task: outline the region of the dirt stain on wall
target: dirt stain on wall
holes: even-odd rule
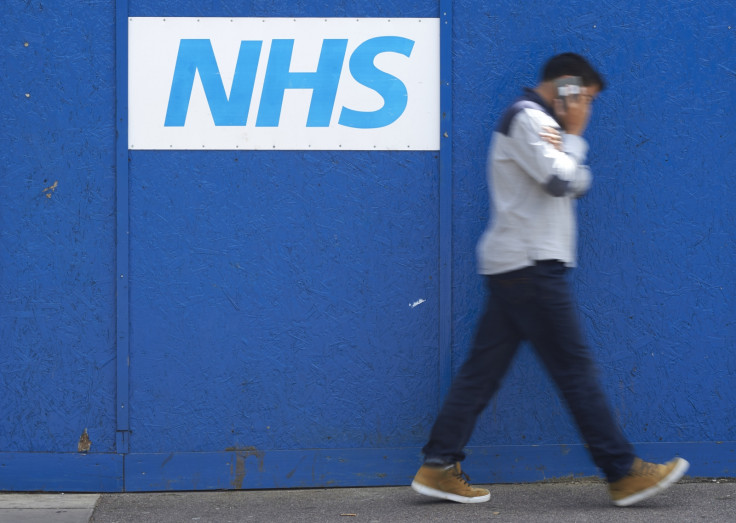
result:
[[[264,468],[264,453],[255,447],[227,447],[226,451],[235,453],[235,458],[234,463],[231,461],[231,478],[232,476],[231,486],[235,489],[242,489],[243,482],[246,475],[246,461],[248,457],[253,456],[257,459],[259,472],[263,472]]]

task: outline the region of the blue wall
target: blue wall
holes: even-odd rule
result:
[[[438,152],[131,152],[116,161],[116,102],[126,89],[116,70],[115,5],[64,1],[10,3],[0,30],[3,117],[0,121],[0,311],[0,490],[97,491],[408,484],[450,375],[466,354],[484,296],[475,268],[474,245],[488,217],[484,163],[493,121],[524,85],[533,85],[540,63],[552,53],[571,50],[588,55],[611,84],[596,103],[589,131],[594,188],[580,203],[580,267],[573,275],[583,317],[615,413],[643,456],[657,460],[678,453],[691,460],[693,476],[734,476],[735,279],[731,267],[734,254],[734,134],[729,112],[736,104],[736,9],[721,2],[499,2],[457,1],[451,11],[451,93],[451,143]],[[530,350],[523,350],[479,425],[466,467],[476,481],[524,481],[596,473],[563,406]],[[128,16],[306,16],[444,17],[439,2],[223,2],[130,0]],[[126,286],[118,282],[119,251],[130,265]],[[93,444],[88,454],[77,453],[78,439],[86,428]],[[127,288],[122,312],[115,292]]]

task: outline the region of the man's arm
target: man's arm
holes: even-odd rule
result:
[[[585,162],[588,146],[584,138],[574,134],[561,134],[559,130],[547,126],[548,117],[545,113],[531,109],[527,109],[517,114],[510,133],[512,155],[514,160],[551,195],[556,197],[567,196],[580,197],[587,191],[591,182],[591,173]]]

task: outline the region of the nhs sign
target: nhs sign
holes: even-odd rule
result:
[[[130,18],[128,25],[128,65],[129,148],[135,150],[213,149],[218,150],[439,150],[440,91],[439,68],[439,19],[331,18]]]

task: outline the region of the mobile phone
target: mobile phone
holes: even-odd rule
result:
[[[570,77],[562,77],[555,80],[557,92],[557,98],[561,100],[564,108],[567,109],[567,101],[570,96],[574,101],[581,94],[582,82],[581,77],[568,76]]]

